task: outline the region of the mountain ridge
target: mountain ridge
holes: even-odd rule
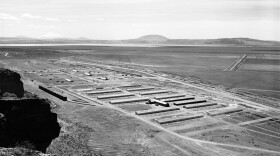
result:
[[[0,45],[3,44],[145,44],[166,45],[166,46],[173,45],[190,45],[219,46],[274,46],[280,46],[280,41],[272,41],[255,39],[242,37],[230,38],[205,39],[171,39],[164,36],[155,34],[150,34],[152,35],[147,35],[139,37],[140,38],[121,40],[103,40],[89,39],[84,37],[74,38],[34,38],[25,36],[11,37],[0,37]]]

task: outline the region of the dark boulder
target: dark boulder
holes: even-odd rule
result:
[[[22,98],[24,94],[24,90],[22,81],[20,80],[21,76],[17,73],[7,69],[0,68],[0,95],[2,95],[7,92],[15,94],[16,96]]]
[[[46,149],[50,144],[53,139],[59,136],[60,130],[60,126],[57,120],[57,114],[51,112],[50,104],[47,100],[41,99],[24,99],[20,100],[0,100],[0,147],[15,147],[19,144],[24,142],[28,142],[32,147],[35,150],[46,152]]]

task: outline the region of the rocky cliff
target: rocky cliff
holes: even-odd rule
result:
[[[51,112],[51,110],[49,102],[43,99],[26,99],[22,100],[1,100],[0,103],[0,147],[14,147],[22,143],[26,144],[27,143],[33,148],[40,151],[45,152],[47,147],[48,147],[53,139],[59,136],[60,127],[57,121],[57,114]]]
[[[0,156],[50,156],[50,155],[42,153],[43,152],[28,149],[26,148],[19,147],[15,148],[6,148],[0,147]]]
[[[18,97],[23,97],[24,93],[23,83],[21,82],[20,78],[21,78],[19,74],[10,70],[6,69],[0,68],[0,96],[2,95],[6,92],[15,94]]]
[[[46,152],[46,148],[48,147],[53,139],[59,136],[60,130],[60,126],[57,120],[57,114],[51,112],[51,105],[49,101],[45,99],[41,99],[36,97],[29,98],[25,97],[24,99],[10,98],[5,100],[0,98],[0,147],[23,147],[28,149],[37,150],[42,152]],[[19,97],[22,97],[24,93],[23,84],[20,80],[20,75],[14,72],[8,70],[0,69],[0,87],[2,93],[6,92],[15,94]]]

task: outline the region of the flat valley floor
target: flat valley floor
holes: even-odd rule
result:
[[[280,73],[280,49],[276,47],[123,47],[89,46],[42,46],[40,47],[0,47],[0,65],[20,73],[26,89],[52,101],[54,110],[58,115],[59,122],[62,127],[60,136],[53,141],[46,152],[55,155],[178,155],[280,155],[280,104],[279,97],[280,87],[279,83]],[[63,101],[39,89],[39,85],[48,86],[50,90],[66,97],[68,101]],[[146,104],[152,99],[157,99],[159,103]],[[168,102],[170,107],[163,106]],[[246,54],[246,59],[241,58]],[[230,71],[228,67],[234,67]]]

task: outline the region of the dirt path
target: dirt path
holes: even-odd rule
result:
[[[243,56],[238,59],[232,64],[227,68],[223,71],[233,71],[237,70],[240,65],[244,62],[245,62],[246,58],[247,58],[247,54],[244,54]]]

